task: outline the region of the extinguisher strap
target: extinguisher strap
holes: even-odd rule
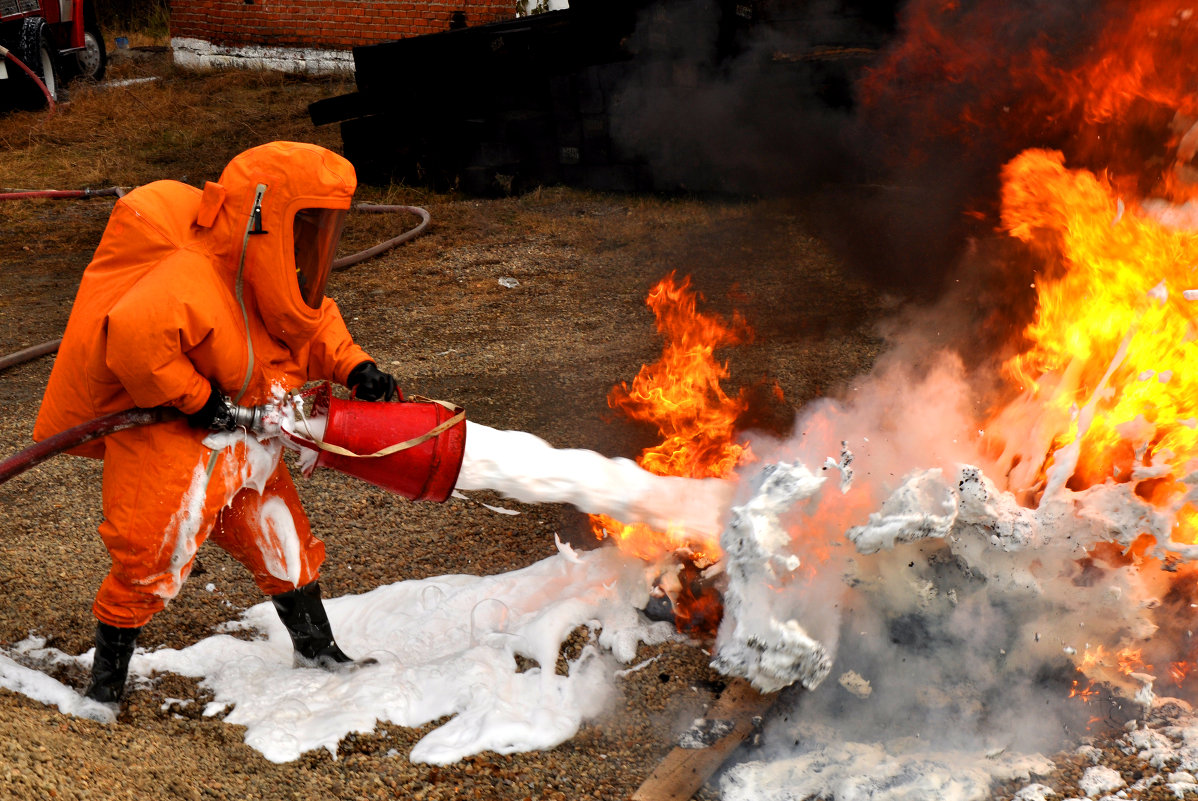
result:
[[[418,437],[388,446],[372,454],[350,454],[367,458],[382,457],[417,446],[432,439],[461,422],[465,420],[465,411],[451,405],[436,400],[437,403],[457,409],[457,413]]]
[[[314,436],[307,424],[307,419],[303,414],[301,404],[296,407],[299,411],[306,430],[310,437],[308,443],[317,449],[338,455],[359,458],[380,458],[418,446],[436,437],[465,420],[466,415],[465,410],[455,404],[440,400],[424,398],[420,396],[409,396],[410,400],[437,404],[451,412],[451,416],[419,436],[387,446],[373,453],[361,454],[337,445],[332,444]]]

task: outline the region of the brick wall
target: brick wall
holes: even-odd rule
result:
[[[456,11],[464,14],[466,24],[470,26],[515,17],[515,0],[455,0],[451,2],[408,0],[331,0],[171,0],[171,35],[173,39],[199,40],[224,49],[247,47],[287,48],[333,51],[347,51],[355,46],[448,30]]]

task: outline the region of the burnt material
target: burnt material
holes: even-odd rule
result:
[[[761,729],[763,719],[778,698],[777,694],[761,694],[743,679],[732,679],[724,691],[708,711],[706,717],[695,721],[694,726],[680,737],[680,744],[667,754],[631,797],[631,801],[685,801],[692,798],[705,782],[740,745]]]
[[[676,567],[677,586],[673,588],[673,596],[659,583],[650,594],[649,600],[642,611],[649,620],[672,623],[678,631],[692,638],[710,642],[714,641],[722,619],[723,605],[722,595],[716,579],[707,577],[701,569],[688,559],[679,558]]]
[[[709,148],[724,148],[718,128],[764,126],[795,147],[780,117],[813,102],[825,109],[850,104],[852,77],[872,54],[882,32],[893,26],[893,3],[879,17],[878,4],[840,3],[836,18],[815,17],[807,2],[754,0],[573,0],[569,9],[353,49],[358,92],[312,103],[309,114],[317,125],[340,122],[345,152],[365,182],[403,181],[484,194],[517,192],[533,185],[558,183],[617,191],[686,188],[732,189],[755,169],[745,167],[746,152],[731,149],[728,170],[712,169]],[[736,107],[743,77],[759,114]]]

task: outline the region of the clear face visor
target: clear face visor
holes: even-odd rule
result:
[[[298,211],[294,220],[294,240],[296,275],[301,294],[306,304],[315,309],[320,307],[324,296],[324,292],[346,217],[348,211],[322,208],[309,208]]]

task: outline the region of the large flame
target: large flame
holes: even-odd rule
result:
[[[987,425],[987,435],[1004,450],[999,461],[1011,489],[1033,498],[1044,489],[1051,470],[1062,471],[1071,490],[1109,482],[1133,484],[1136,493],[1174,521],[1171,540],[1182,545],[1198,541],[1191,486],[1198,466],[1198,374],[1192,369],[1198,355],[1198,305],[1191,290],[1198,288],[1198,232],[1165,225],[1160,219],[1177,207],[1121,195],[1107,178],[1086,170],[1069,170],[1060,151],[1026,150],[1003,170],[1002,223],[1010,235],[1034,247],[1046,268],[1034,281],[1038,308],[1025,331],[1028,347],[1005,364],[1006,374],[1022,393]],[[1090,557],[1113,568],[1135,570],[1168,595],[1178,596],[1173,606],[1192,606],[1196,566],[1150,549],[1146,536],[1125,550],[1116,545],[1095,549]],[[1085,702],[1095,681],[1117,685],[1121,678],[1154,673],[1138,651],[1127,648],[1112,658],[1099,647],[1085,656],[1077,667],[1087,678],[1072,694]],[[1186,639],[1166,636],[1149,643],[1162,680],[1187,681],[1195,656]],[[1160,617],[1165,628],[1182,624],[1169,619],[1167,603]]]
[[[1105,569],[1134,571],[1156,593],[1158,633],[1133,659],[1122,642],[1079,658],[1081,697],[1089,681],[1118,683],[1118,677],[1147,672],[1186,682],[1198,651],[1190,647],[1193,610],[1198,602],[1198,502],[1198,201],[1198,58],[1198,6],[1166,0],[1097,0],[1080,16],[1072,3],[1013,4],[996,1],[912,0],[903,7],[903,37],[886,52],[861,86],[862,107],[903,165],[951,152],[964,164],[1007,162],[1001,173],[1001,228],[1030,248],[1039,266],[1033,278],[1011,279],[1010,294],[1034,292],[1036,308],[1016,355],[1003,366],[1010,397],[982,423],[990,473],[1027,504],[1037,504],[1047,492],[1119,484],[1151,504],[1171,528],[1170,543],[1143,536],[1129,547],[1113,543],[1093,549],[1086,557]],[[972,198],[977,209],[992,209],[988,201]]]
[[[1010,406],[991,428],[991,433],[1005,437],[1013,490],[1032,489],[1060,449],[1078,440],[1077,463],[1069,486],[1078,489],[1108,480],[1154,479],[1144,490],[1164,504],[1183,488],[1177,483],[1198,465],[1198,372],[1193,369],[1198,351],[1198,304],[1185,298],[1198,284],[1198,234],[1164,227],[1131,198],[1119,198],[1108,182],[1087,170],[1069,171],[1060,152],[1032,150],[1022,154],[1005,167],[1002,220],[1010,234],[1041,249],[1051,273],[1037,279],[1037,315],[1025,332],[1031,346],[1007,364],[1007,373],[1025,392],[1022,402]]]
[[[725,477],[750,456],[748,444],[736,441],[736,422],[749,405],[745,389],[730,397],[719,383],[729,375],[727,365],[716,360],[715,349],[747,341],[751,331],[738,313],[729,321],[697,310],[698,295],[691,289],[689,277],[678,279],[672,272],[651,289],[646,302],[655,314],[657,328],[666,340],[662,354],[657,362],[642,367],[630,385],[624,382],[613,388],[607,400],[610,406],[631,419],[653,425],[663,441],[643,451],[636,462],[654,474],[696,478]],[[716,539],[698,539],[683,530],[655,531],[643,524],[625,525],[606,516],[592,516],[592,526],[598,537],[612,537],[622,549],[650,561],[678,552],[700,565],[716,561],[722,554]]]

